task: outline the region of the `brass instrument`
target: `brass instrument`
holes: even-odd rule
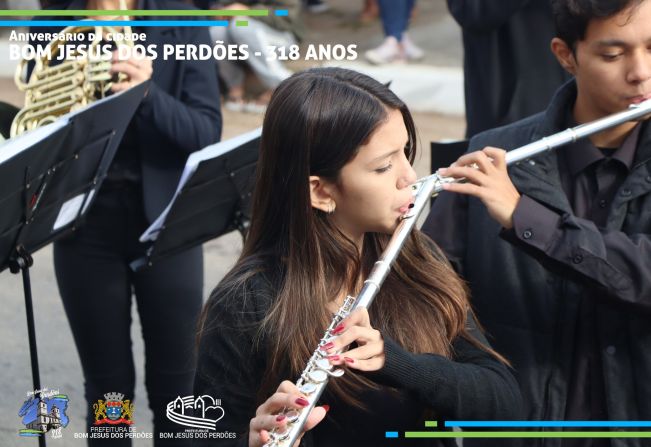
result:
[[[105,26],[72,26],[64,29],[59,33],[60,39],[54,40],[47,45],[42,57],[37,58],[28,82],[23,82],[22,76],[26,66],[30,61],[24,59],[20,61],[15,71],[14,80],[19,90],[25,92],[25,104],[15,117],[12,123],[10,133],[11,138],[38,127],[51,123],[61,116],[109,95],[113,82],[120,82],[126,79],[125,74],[113,75],[109,72],[111,65],[111,53],[101,52],[101,45],[106,43],[105,37],[109,34],[114,36],[118,34],[117,28]],[[75,49],[66,52],[66,57],[60,64],[51,64],[66,43],[65,35],[89,32],[93,31],[93,39],[84,47],[85,55]],[[116,49],[124,45],[134,47],[131,40],[121,39],[110,44]],[[124,32],[130,33],[130,27],[124,27]]]
[[[309,414],[316,404],[331,377],[339,377],[344,374],[344,370],[336,368],[328,362],[326,351],[319,349],[333,338],[333,331],[341,321],[357,308],[368,308],[377,294],[383,282],[388,275],[392,264],[397,257],[421,213],[431,197],[443,191],[443,184],[465,181],[451,177],[441,177],[438,172],[417,181],[413,186],[415,199],[412,208],[400,218],[398,225],[385,249],[376,263],[357,297],[348,296],[342,306],[333,319],[312,355],[296,384],[298,388],[307,398],[309,405],[300,410],[291,409],[285,412],[288,422],[285,432],[280,432],[276,429],[270,433],[271,438],[264,447],[293,447],[303,431],[303,427]],[[651,114],[651,99],[632,106],[627,110],[563,131],[508,152],[506,156],[506,164],[513,164],[623,123],[641,119]]]

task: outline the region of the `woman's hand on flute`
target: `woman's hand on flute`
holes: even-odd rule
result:
[[[285,428],[287,424],[287,417],[282,413],[293,410],[300,411],[309,404],[305,396],[301,394],[295,384],[289,381],[283,381],[276,390],[276,392],[257,408],[255,417],[251,419],[249,427],[249,447],[261,447],[270,440],[270,432],[275,429],[282,432]],[[312,409],[303,428],[304,432],[311,429],[324,419],[328,409],[328,406],[317,406]],[[295,443],[295,447],[299,446],[302,434]]]
[[[371,326],[367,309],[359,308],[354,311],[337,326],[332,332],[336,337],[321,348],[327,352],[330,363],[336,365],[344,364],[350,368],[365,371],[375,371],[381,369],[385,364],[384,342],[380,332]],[[354,341],[358,345],[352,349],[345,350]]]
[[[505,158],[506,150],[486,146],[483,150],[466,154],[462,156],[448,168],[442,168],[437,172],[442,176],[466,179],[464,183],[444,183],[443,189],[453,192],[470,195],[478,198],[483,202],[492,218],[505,228],[510,229],[513,225],[512,217],[521,196],[508,176],[507,167]]]

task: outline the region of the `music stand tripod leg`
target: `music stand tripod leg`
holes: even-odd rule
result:
[[[25,249],[21,244],[16,249],[15,257],[11,261],[9,265],[11,272],[15,274],[22,271],[24,293],[29,344],[31,365],[34,390],[41,390],[36,340],[30,277],[29,273],[29,269],[33,264],[33,258]],[[46,447],[45,434],[38,437],[39,447]]]

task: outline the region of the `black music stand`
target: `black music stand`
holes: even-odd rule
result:
[[[14,118],[20,109],[8,103],[0,101],[0,135],[5,139],[9,139],[11,126]]]
[[[141,237],[141,242],[149,242],[145,257],[132,262],[131,267],[135,270],[152,265],[159,259],[182,251],[235,230],[239,230],[244,237],[250,221],[250,204],[259,149],[261,128],[210,146],[190,155],[175,195],[166,209]]]
[[[436,142],[430,142],[431,156],[431,160],[430,165],[431,173],[435,173],[440,168],[449,166],[468,150],[469,140],[456,140],[458,141]],[[436,197],[435,196],[430,199],[430,209]]]
[[[33,383],[35,391],[41,388],[36,341],[29,269],[33,264],[32,253],[76,229],[80,224],[104,178],[128,124],[144,96],[147,83],[143,83],[125,92],[99,101],[87,108],[62,117],[53,123],[6,142],[0,148],[0,244],[0,272],[9,267],[12,273],[22,272]],[[39,445],[45,446],[45,436],[39,436]]]
[[[433,173],[440,168],[447,167],[455,161],[468,150],[469,140],[456,140],[458,141],[434,142],[430,142],[431,156],[431,172]]]

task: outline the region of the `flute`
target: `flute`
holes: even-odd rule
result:
[[[368,308],[372,303],[389,272],[392,264],[397,257],[419,216],[432,196],[441,192],[445,183],[464,182],[464,178],[442,177],[437,172],[418,181],[413,184],[415,199],[412,208],[402,216],[389,242],[364,283],[360,292],[356,297],[348,296],[322,337],[296,384],[298,388],[307,398],[309,405],[300,410],[289,410],[284,413],[288,422],[285,430],[281,432],[276,429],[269,433],[271,438],[264,447],[292,447],[301,434],[308,416],[326,387],[330,377],[340,377],[345,373],[342,369],[332,367],[327,358],[327,353],[319,348],[329,342],[333,336],[332,331],[354,310],[361,307]],[[510,151],[506,155],[506,165],[511,165],[607,129],[651,114],[651,99],[631,106],[627,110],[610,115],[594,121],[573,127]]]

